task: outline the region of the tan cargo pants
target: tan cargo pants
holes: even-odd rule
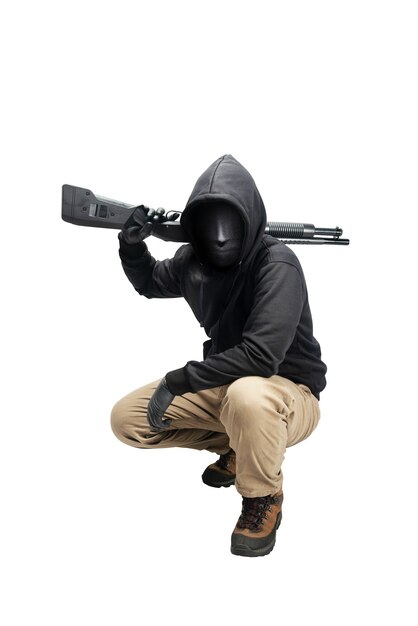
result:
[[[305,385],[297,384],[276,374],[268,378],[256,376],[243,377],[230,384],[180,396],[176,396],[164,415],[172,420],[171,424],[165,431],[151,432],[147,417],[147,405],[161,379],[156,380],[128,394],[115,404],[111,413],[111,427],[117,438],[128,445],[140,448],[184,447],[224,454],[231,448],[236,452],[236,489],[242,496],[257,497],[275,493],[282,489],[283,474],[281,468],[285,453],[285,449],[307,438],[317,426],[320,417],[319,402]]]

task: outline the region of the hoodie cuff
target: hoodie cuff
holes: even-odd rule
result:
[[[129,244],[124,241],[123,237],[118,234],[119,242],[119,247],[120,255],[128,259],[134,259],[139,258],[146,252],[148,248],[144,241],[140,241],[135,244]]]
[[[186,375],[185,369],[184,367],[169,372],[165,375],[166,383],[168,388],[173,395],[179,396],[192,391]]]

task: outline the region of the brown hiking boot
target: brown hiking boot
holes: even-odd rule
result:
[[[202,475],[203,482],[208,485],[214,487],[229,487],[235,483],[236,461],[236,456],[234,451],[231,448],[228,453],[221,455],[217,461],[207,467]]]
[[[243,497],[242,511],[231,537],[231,552],[236,555],[247,556],[253,557],[266,555],[272,551],[274,547],[276,538],[276,531],[281,523],[282,515],[283,492],[279,492],[273,495],[268,495],[263,497],[249,498]]]

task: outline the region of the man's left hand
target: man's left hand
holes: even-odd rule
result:
[[[172,421],[171,419],[162,419],[167,409],[170,405],[175,396],[168,389],[165,376],[160,382],[150,400],[148,405],[147,416],[152,431],[155,432],[166,429],[170,425]]]

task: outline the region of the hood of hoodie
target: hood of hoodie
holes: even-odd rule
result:
[[[236,334],[236,304],[246,279],[247,271],[258,250],[266,228],[267,218],[263,200],[250,173],[231,154],[226,154],[211,164],[199,177],[187,202],[181,217],[180,222],[192,246],[196,258],[200,264],[201,272],[199,292],[199,308],[201,324],[212,341],[210,349],[206,346],[206,353],[217,353],[235,345],[240,339]],[[210,210],[209,204],[214,204],[217,200],[229,203],[240,213],[244,224],[244,234],[240,255],[235,265],[225,271],[216,270],[207,265],[199,255],[199,249],[195,244],[189,216],[196,211]]]
[[[249,264],[257,249],[265,232],[267,217],[263,201],[254,181],[248,170],[230,154],[226,154],[217,159],[201,174],[196,183],[181,215],[180,222],[192,245],[197,258],[202,264],[203,260],[199,255],[198,248],[195,243],[189,218],[193,210],[194,217],[200,210],[205,211],[210,210],[210,204],[220,201],[229,203],[239,212],[244,224],[244,235],[240,255],[234,268],[241,265],[245,266]]]

